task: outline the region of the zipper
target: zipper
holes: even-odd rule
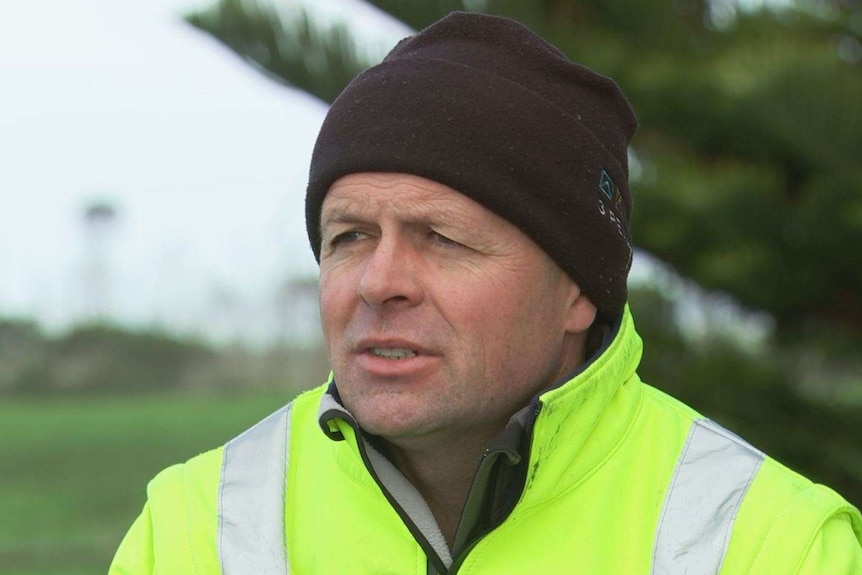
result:
[[[429,560],[427,575],[454,575],[468,553],[481,538],[468,539],[470,534],[476,526],[481,516],[486,498],[489,480],[495,464],[505,452],[501,450],[487,450],[483,455],[481,460],[459,520],[452,548],[453,556],[453,563],[449,570],[440,572],[436,571]],[[482,532],[482,538],[489,531]]]
[[[467,499],[456,533],[453,549],[453,562],[447,575],[456,575],[458,571],[474,547],[505,520],[515,508],[523,493],[525,483],[519,485],[517,494],[503,514],[483,527],[482,531],[470,538],[471,534],[476,528],[484,510],[486,515],[490,515],[490,502],[488,494],[495,465],[501,456],[506,458],[500,465],[516,466],[520,464],[524,466],[521,479],[525,481],[532,443],[532,434],[524,431],[532,431],[532,425],[541,410],[541,402],[530,405],[525,427],[523,420],[514,425],[508,425],[482,458]],[[499,486],[493,485],[494,490]],[[526,437],[526,442],[521,441]]]

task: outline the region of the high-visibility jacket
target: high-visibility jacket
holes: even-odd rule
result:
[[[427,505],[385,455],[385,446],[363,433],[340,403],[334,384],[305,393],[228,444],[161,472],[148,486],[148,502],[118,550],[109,575],[144,574],[175,575],[426,575],[430,573],[509,575],[534,573],[649,574],[862,575],[862,521],[859,511],[827,487],[811,483],[686,406],[640,381],[636,373],[642,345],[627,311],[598,354],[565,383],[541,394],[515,416],[482,458],[451,548],[447,545]]]

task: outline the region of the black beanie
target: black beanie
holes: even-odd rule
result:
[[[417,175],[449,186],[511,222],[534,240],[579,286],[604,315],[618,315],[627,300],[626,282],[632,255],[629,226],[632,204],[628,186],[627,147],[638,124],[630,105],[614,82],[570,61],[559,51],[513,19],[456,11],[413,36],[403,39],[380,64],[357,76],[333,103],[324,121],[313,152],[306,201],[306,225],[311,245],[318,262],[321,248],[320,212],[327,190],[340,177],[357,172],[399,172]]]

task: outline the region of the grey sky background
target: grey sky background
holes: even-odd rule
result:
[[[279,286],[291,276],[313,277],[317,270],[304,234],[303,197],[311,148],[326,108],[320,102],[264,78],[212,39],[183,23],[183,11],[209,5],[199,0],[51,0],[20,2],[0,0],[0,316],[33,317],[50,330],[62,330],[87,316],[93,293],[89,268],[94,249],[85,232],[83,211],[91,201],[104,200],[116,205],[118,217],[102,237],[100,258],[107,273],[100,304],[112,320],[134,326],[157,326],[215,337],[266,338],[272,329],[270,304]],[[347,17],[365,30],[365,42],[382,52],[408,31],[355,2],[330,0],[307,4],[323,23]],[[280,2],[287,10],[297,3]]]

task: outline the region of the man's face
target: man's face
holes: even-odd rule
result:
[[[319,293],[323,330],[335,379],[342,400],[364,429],[396,443],[438,435],[471,433],[492,436],[534,394],[569,372],[582,361],[584,335],[596,312],[577,286],[534,242],[514,226],[450,187],[413,175],[364,173],[346,176],[333,183],[323,203]]]

